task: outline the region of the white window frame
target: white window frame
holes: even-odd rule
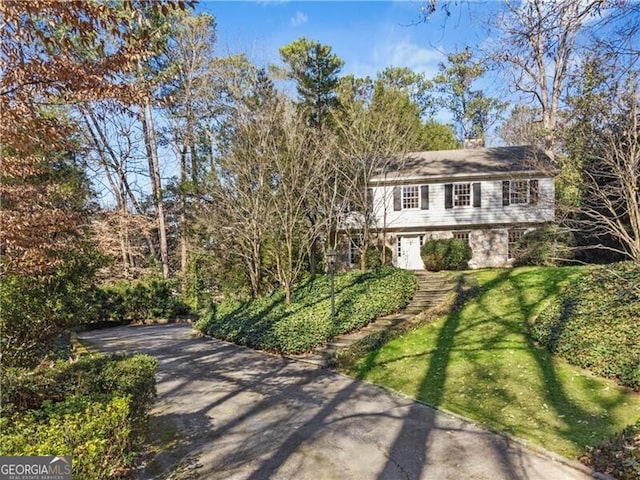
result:
[[[396,254],[397,258],[401,258],[402,256],[402,237],[400,236],[397,237],[396,246]]]
[[[472,205],[472,196],[473,192],[471,183],[454,183],[453,186],[452,197],[453,203],[453,207],[464,207]]]
[[[530,180],[525,179],[523,180],[511,180],[509,184],[509,203],[515,205],[530,204]]]
[[[402,210],[416,209],[420,209],[420,185],[409,185],[407,186],[402,186],[401,198]]]

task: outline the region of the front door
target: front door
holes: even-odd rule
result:
[[[397,260],[397,266],[404,269],[419,270],[424,269],[424,265],[420,253],[420,236],[402,236],[400,239],[400,245],[399,254]]]

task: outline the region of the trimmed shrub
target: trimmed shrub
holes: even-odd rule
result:
[[[318,276],[314,281],[308,280],[297,285],[292,292],[292,302],[286,305],[283,290],[277,290],[273,294],[246,302],[234,300],[211,306],[194,326],[207,335],[260,349],[288,353],[303,353],[327,341],[330,337],[362,327],[375,318],[399,310],[407,304],[413,296],[416,284],[415,276],[412,272],[391,267],[382,267],[368,272],[353,271],[335,276],[335,291],[336,317],[330,318],[330,287],[329,276]]]
[[[0,303],[2,310],[0,317],[0,356],[3,367],[12,366],[20,366],[35,367],[48,353],[52,342],[66,330],[81,323],[85,319],[96,319],[100,311],[99,304],[95,302],[96,287],[92,285],[91,278],[98,262],[89,254],[70,253],[64,264],[50,275],[44,276],[31,276],[5,275],[0,283]]]
[[[58,362],[52,368],[44,367],[31,371],[21,368],[7,368],[0,371],[2,414],[0,428],[0,455],[73,455],[73,478],[86,479],[121,477],[124,470],[132,465],[135,450],[141,441],[146,424],[147,414],[155,395],[155,374],[158,361],[148,355],[122,356],[94,355],[80,358],[77,362]]]
[[[567,287],[549,307],[544,310],[530,327],[532,337],[544,345],[552,352],[564,357],[571,363],[588,369],[601,376],[612,378],[622,385],[640,390],[640,329],[637,322],[640,317],[640,267],[630,262],[598,267],[589,271]]]
[[[426,241],[421,248],[420,252],[426,269],[431,271],[450,270],[465,270],[468,266],[468,262],[472,256],[472,252],[470,247],[466,241],[459,239],[437,239]]]
[[[378,246],[372,245],[368,247],[365,257],[365,269],[368,270],[374,269],[385,265],[392,265],[392,256],[393,254],[390,248],[385,246]],[[356,260],[356,265],[360,266],[360,256]],[[385,253],[385,263],[383,264],[382,260],[383,256],[383,250]]]
[[[74,395],[83,395],[102,394],[131,395],[135,404],[135,410],[142,411],[150,406],[155,395],[155,372],[157,368],[157,359],[147,355],[136,355],[132,356],[95,354],[97,355],[84,356],[73,362],[58,361],[53,368],[43,367],[32,371],[22,368],[5,368],[0,371],[0,382],[2,386],[0,400],[3,405],[11,404],[16,411],[39,409],[45,401],[57,402]]]
[[[75,396],[59,403],[47,403],[41,410],[31,411],[14,423],[7,422],[2,425],[0,451],[2,455],[28,456],[49,455],[71,455],[73,462],[73,478],[80,480],[108,479],[120,477],[124,466],[132,464],[130,436],[131,429],[130,398],[116,396],[98,401],[93,397]]]
[[[103,303],[103,315],[100,321],[115,322],[137,322],[157,318],[170,318],[188,313],[188,309],[176,293],[178,286],[176,281],[157,278],[149,278],[133,282],[120,282],[104,287],[101,299]]]

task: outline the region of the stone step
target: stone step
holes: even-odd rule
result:
[[[454,284],[444,275],[423,270],[415,272],[418,282],[412,301],[400,312],[377,318],[364,327],[356,331],[334,337],[322,347],[316,349],[310,354],[291,356],[292,357],[323,368],[328,366],[328,359],[338,350],[348,347],[355,342],[364,338],[369,335],[387,330],[391,327],[408,320],[439,304],[448,294],[454,290]]]
[[[368,327],[370,331],[376,329],[382,329],[390,327],[396,325],[401,322],[406,320],[405,318],[401,319],[397,318],[390,318],[388,319],[378,319],[371,323],[369,327]],[[408,315],[407,318],[411,318],[411,315]]]
[[[324,368],[328,366],[328,361],[326,355],[316,354],[309,354],[295,359],[307,363],[315,365],[319,367]]]
[[[405,308],[405,310],[412,307],[419,306],[432,305],[437,304],[442,302],[445,297],[437,297],[431,296],[423,298],[416,299],[414,298]]]
[[[420,299],[415,299],[407,305],[406,309],[418,306],[420,307],[436,305],[442,303],[445,297],[430,297],[426,298]]]
[[[432,273],[429,273],[425,274],[416,274],[416,278],[417,278],[422,281],[441,281],[443,282],[450,281],[447,277],[443,275],[439,275]]]
[[[364,330],[364,329],[368,327],[363,327],[363,328],[352,333],[345,335],[341,335],[332,339],[331,342],[342,343],[347,343],[347,345],[356,341],[360,340],[368,335]]]
[[[427,310],[432,307],[431,306],[430,306],[423,307],[414,307],[410,309],[407,309],[407,312],[411,314],[411,316],[414,316],[422,313],[426,310]]]
[[[440,299],[444,298],[450,294],[452,292],[446,291],[439,291],[437,292],[422,292],[414,295],[413,299],[417,299],[421,300],[427,298],[438,298]]]
[[[432,286],[424,286],[415,290],[416,293],[427,292],[453,291],[454,289],[452,286],[448,285],[434,285]]]
[[[401,312],[396,314],[387,315],[382,317],[378,317],[373,323],[381,321],[387,321],[391,320],[396,321],[396,322],[405,320],[411,317],[411,315],[406,313],[406,309]]]
[[[438,291],[432,291],[416,292],[413,297],[414,299],[433,298],[435,297],[442,298],[448,295],[453,290],[442,290]]]
[[[417,287],[416,286],[416,291],[425,290],[432,290],[430,289],[439,290],[445,288],[448,290],[453,290],[453,285],[449,283],[445,282],[428,282],[430,283],[423,282],[425,283],[419,283]]]

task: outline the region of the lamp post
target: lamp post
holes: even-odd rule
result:
[[[330,278],[330,285],[331,307],[331,318],[335,317],[336,313],[335,308],[335,291],[334,280],[336,260],[337,253],[333,248],[329,248],[327,252],[327,259],[329,268]]]

